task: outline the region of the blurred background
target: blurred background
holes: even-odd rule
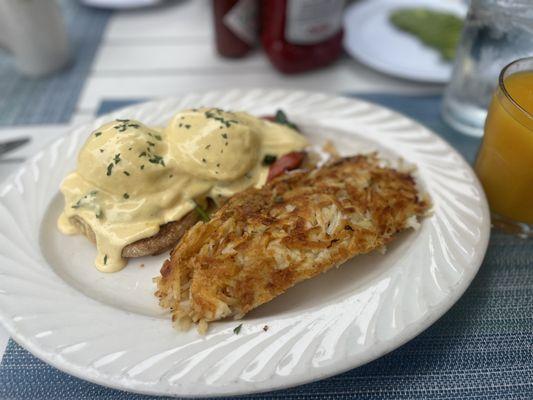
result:
[[[465,133],[480,137],[487,106],[499,72],[507,62],[531,53],[531,15],[524,17],[528,1],[475,0],[471,3],[463,0],[195,0],[3,0],[0,8],[0,127],[33,124],[59,124],[81,122],[91,118],[103,100],[118,99],[143,99],[176,95],[194,90],[234,87],[286,87],[341,93],[369,93],[380,92],[409,94],[442,93],[451,80],[443,110],[444,117],[452,126]],[[516,19],[521,14],[524,20],[512,29],[507,18]],[[469,5],[471,9],[463,41],[459,44]],[[457,58],[456,72],[452,81],[453,64]]]
[[[453,54],[443,59],[438,48],[427,46],[420,38],[391,22],[390,15],[395,9],[416,8],[438,10],[462,17],[466,15],[467,4],[457,0],[417,1],[380,0],[347,2],[334,0],[309,2],[297,0],[292,7],[283,0],[260,1],[160,0],[4,0],[1,5],[0,58],[0,126],[77,123],[92,118],[103,99],[144,99],[177,95],[194,90],[234,87],[290,87],[339,93],[366,92],[410,93],[414,94],[441,92],[451,73]]]

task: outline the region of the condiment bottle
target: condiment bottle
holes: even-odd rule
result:
[[[261,37],[262,44],[272,64],[283,73],[297,73],[325,66],[335,60],[342,52],[342,14],[344,6],[344,0],[263,0],[261,10],[261,24],[262,28]]]
[[[213,0],[213,7],[215,30],[216,47],[218,52],[221,56],[235,58],[244,56],[250,51],[257,41],[258,31],[258,15],[259,7],[258,0]]]

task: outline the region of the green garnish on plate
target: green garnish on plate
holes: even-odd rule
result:
[[[203,208],[196,202],[194,201],[195,206],[195,210],[200,219],[204,222],[208,222],[210,219],[210,217],[207,211]]]
[[[282,125],[285,125],[293,129],[298,131],[298,127],[288,119],[288,118],[284,111],[280,109],[278,109],[275,115],[275,122]]]
[[[236,326],[233,330],[234,334],[238,335],[240,333],[242,326],[242,322],[240,325]]]
[[[463,25],[463,20],[453,13],[437,11],[425,8],[403,8],[395,11],[390,15],[390,21],[396,28],[409,33],[415,36],[423,43],[439,52],[443,60],[448,61],[453,61],[455,57],[456,49],[459,42]]]

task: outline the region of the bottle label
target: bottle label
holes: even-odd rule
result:
[[[258,12],[258,2],[250,0],[240,0],[232,7],[230,11],[226,13],[223,19],[224,25],[234,33],[239,38],[250,45],[254,45],[257,39],[258,26],[257,22]]]
[[[285,29],[285,38],[289,43],[306,45],[315,44],[323,41],[335,35],[341,29],[344,0],[287,0],[287,7]]]

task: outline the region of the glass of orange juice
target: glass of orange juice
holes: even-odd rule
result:
[[[499,83],[491,103],[485,124],[483,141],[476,159],[475,170],[485,190],[490,206],[495,226],[523,237],[533,237],[533,57],[516,60],[506,66],[500,74]]]

